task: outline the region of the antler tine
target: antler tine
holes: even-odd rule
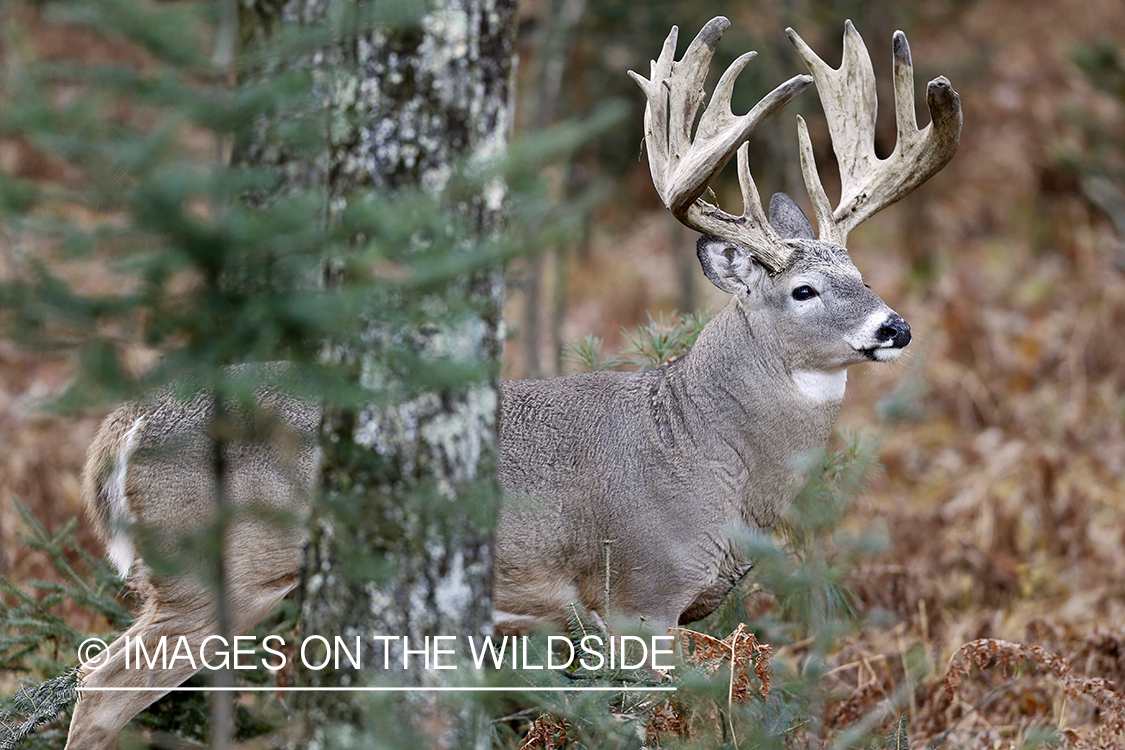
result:
[[[813,82],[812,76],[796,76],[770,92],[746,114],[737,117],[731,110],[731,97],[736,77],[757,54],[749,51],[735,60],[724,73],[701,116],[693,139],[690,131],[705,94],[703,86],[715,47],[731,23],[724,17],[715,17],[699,32],[679,62],[673,61],[678,29],[673,27],[658,59],[651,64],[650,80],[628,71],[646,94],[645,137],[653,182],[663,202],[682,223],[700,232],[711,233],[741,242],[751,248],[772,271],[781,270],[790,251],[768,224],[740,148],[759,123],[778,110]],[[741,216],[733,216],[700,199],[708,185],[734,154],[739,149],[739,174],[744,200],[748,201]]]
[[[665,41],[659,57],[650,64],[650,79],[646,79],[629,70],[629,74],[645,92],[647,103],[644,116],[645,142],[651,160],[663,165],[669,163],[669,141],[667,137],[649,137],[653,132],[653,123],[659,123],[667,136],[668,110],[668,99],[663,90],[664,82],[671,76],[678,33],[678,27],[674,25]],[[651,166],[650,169],[655,187],[662,200],[666,203],[667,186],[664,173]]]
[[[841,198],[838,207],[831,213],[813,162],[811,145],[803,121],[798,125],[805,182],[816,211],[822,239],[845,245],[849,231],[883,208],[897,201],[945,166],[957,150],[962,120],[959,97],[944,76],[929,82],[927,100],[932,122],[923,129],[918,129],[914,105],[913,69],[905,33],[897,31],[893,37],[895,108],[898,138],[893,153],[886,159],[878,159],[873,146],[877,105],[874,74],[869,54],[850,20],[845,23],[843,62],[838,70],[826,65],[791,28],[786,33],[812,73],[827,121],[841,176]]]
[[[811,141],[805,119],[799,115],[797,117],[799,150],[803,179],[817,219],[820,238],[844,246],[847,236],[839,237],[832,208],[816,169],[815,158]]]

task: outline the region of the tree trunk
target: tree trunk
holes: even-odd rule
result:
[[[324,487],[319,509],[315,507],[302,607],[302,637],[342,638],[351,651],[357,636],[362,642],[361,671],[344,661],[340,668],[306,669],[299,677],[308,686],[366,685],[427,686],[469,683],[476,673],[463,663],[455,669],[425,668],[434,651],[407,656],[410,668],[403,670],[404,645],[421,652],[428,637],[444,636],[443,649],[489,630],[493,522],[498,495],[493,476],[503,280],[498,267],[464,273],[442,289],[372,293],[359,320],[361,345],[331,346],[373,393],[371,405],[327,407],[324,426]],[[325,109],[326,149],[313,160],[294,165],[265,142],[249,147],[244,158],[275,165],[291,184],[324,184],[328,222],[343,216],[358,194],[384,196],[418,188],[441,205],[448,221],[410,238],[425,253],[446,246],[453,255],[470,246],[456,227],[487,237],[499,227],[504,188],[493,180],[450,199],[448,187],[458,165],[488,162],[501,154],[509,131],[514,59],[515,0],[444,0],[428,4],[416,18],[393,28],[357,20],[378,5],[345,0],[243,0],[244,39],[282,28],[282,24],[331,24],[333,45],[314,56],[319,98]],[[438,704],[434,693],[309,692],[299,694],[299,719],[307,729],[308,747],[375,746],[362,738],[370,731],[406,746],[464,747],[488,745],[481,713],[466,702]],[[347,283],[347,262],[333,264],[328,284]],[[455,655],[440,654],[441,665],[453,665],[468,649],[455,648]],[[356,238],[357,248],[388,240],[366,236]]]

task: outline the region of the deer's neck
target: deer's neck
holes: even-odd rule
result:
[[[786,360],[785,351],[767,322],[748,314],[737,300],[733,300],[712,319],[682,363],[669,374],[669,387],[679,390],[692,407],[684,416],[693,423],[690,427],[707,459],[724,460],[735,458],[743,465],[741,492],[730,500],[749,524],[770,528],[807,479],[812,458],[826,443],[840,409],[846,381],[844,371],[828,372],[795,371]]]

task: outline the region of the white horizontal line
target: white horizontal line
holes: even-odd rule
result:
[[[678,687],[610,686],[542,687],[521,687],[489,686],[463,687],[443,686],[439,687],[375,686],[357,686],[287,687],[283,686],[271,687],[254,686],[248,687],[79,687],[78,692],[141,692],[145,691],[186,692],[396,692],[562,692],[675,692]]]

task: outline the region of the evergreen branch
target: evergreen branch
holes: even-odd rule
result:
[[[36,685],[25,685],[20,687],[12,698],[16,714],[0,712],[0,750],[10,750],[40,727],[56,718],[76,700],[78,679],[76,667],[64,674]]]

